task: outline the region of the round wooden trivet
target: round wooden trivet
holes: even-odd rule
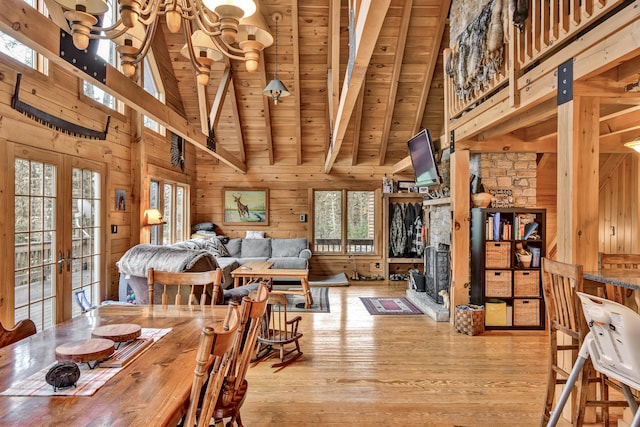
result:
[[[111,340],[99,338],[94,338],[83,341],[78,341],[66,343],[61,345],[56,348],[56,360],[61,361],[71,361],[77,363],[85,363],[103,359],[114,353],[115,349],[115,343]]]
[[[95,328],[92,332],[92,338],[102,338],[109,339],[115,342],[125,342],[133,340],[139,337],[141,333],[141,326],[134,324],[114,324],[110,325],[106,325]]]

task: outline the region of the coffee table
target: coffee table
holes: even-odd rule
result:
[[[274,278],[295,278],[301,280],[301,289],[276,290],[272,290],[273,293],[288,294],[295,294],[304,296],[305,300],[305,308],[308,309],[313,304],[313,300],[310,289],[308,278],[308,269],[275,269],[269,268],[274,264],[270,262],[247,262],[247,263],[231,272],[234,279],[234,287],[238,287],[240,283],[240,279],[243,279],[243,284],[247,283],[248,279],[259,278],[270,280]]]

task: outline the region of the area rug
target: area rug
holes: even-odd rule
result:
[[[423,314],[423,312],[404,297],[392,298],[366,297],[360,297],[360,298],[368,311],[371,315],[388,315]]]
[[[303,295],[287,294],[286,296],[288,300],[287,311],[290,312],[323,313],[330,313],[330,308],[328,295],[329,289],[325,287],[312,287],[311,291],[313,303],[309,309],[305,309],[305,299]]]
[[[337,274],[323,277],[319,276],[310,276],[309,281],[310,286],[319,286],[323,287],[328,286],[349,286],[349,282],[346,274],[342,272]]]

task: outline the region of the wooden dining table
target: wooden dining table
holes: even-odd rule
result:
[[[640,307],[640,292],[631,292],[634,291],[640,291],[640,269],[599,269],[601,270],[587,271],[583,271],[584,286],[586,292],[596,294],[596,288],[606,285],[622,288],[627,295],[627,299],[632,297],[637,311]],[[633,304],[624,303],[634,309]]]
[[[94,328],[105,325],[126,323],[139,325],[143,328],[173,328],[169,332],[111,378],[91,396],[0,396],[0,426],[153,426],[176,425],[187,410],[200,333],[203,327],[223,321],[227,311],[227,306],[190,307],[186,306],[143,306],[105,305],[6,347],[0,349],[0,392],[4,391],[17,382],[55,363],[55,348],[70,341],[89,339]]]
[[[602,270],[586,271],[583,272],[583,277],[584,279],[603,284],[609,284],[633,290],[640,290],[640,269],[600,269]]]

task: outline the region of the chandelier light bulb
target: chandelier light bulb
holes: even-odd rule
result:
[[[70,23],[73,43],[76,48],[80,50],[86,50],[89,44],[91,27],[97,23],[97,19],[92,15],[86,12],[78,10],[64,12],[65,17]]]
[[[177,33],[180,31],[182,18],[182,9],[181,4],[177,3],[174,5],[170,5],[167,7],[166,20],[168,30],[173,33]]]
[[[120,14],[123,24],[131,29],[137,25],[139,17],[141,13],[141,6],[138,0],[119,0],[120,6]]]

